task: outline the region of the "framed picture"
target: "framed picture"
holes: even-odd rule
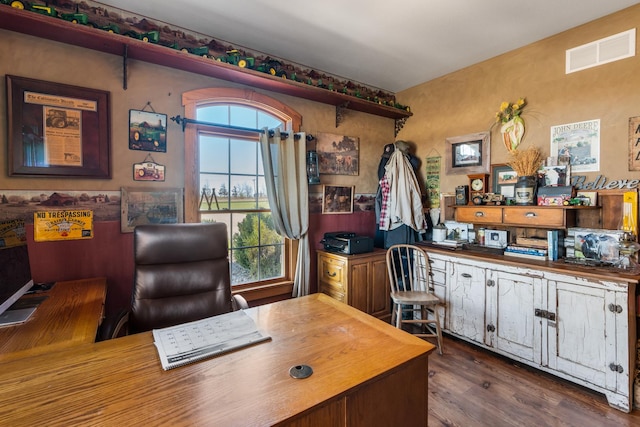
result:
[[[353,212],[353,204],[354,186],[341,186],[323,185],[322,212],[324,214],[348,214]]]
[[[319,169],[319,174],[348,175],[358,176],[359,172],[359,138],[327,133],[318,133],[316,136],[316,151],[318,155]]]
[[[505,196],[506,198],[515,197],[515,185],[517,181],[517,174],[511,167],[506,164],[495,164],[491,166],[491,177],[492,183],[491,192]]]
[[[583,200],[583,205],[588,206],[596,206],[597,204],[597,199],[598,193],[595,191],[578,191],[576,197]]]
[[[138,150],[160,152],[166,152],[167,115],[158,113],[138,110],[129,110],[129,149],[134,150]]]
[[[148,224],[170,224],[181,223],[184,221],[183,208],[183,193],[182,189],[174,188],[152,189],[144,188],[126,188],[124,187],[120,189],[122,193],[121,200],[121,233],[132,232],[137,225]]]
[[[8,167],[10,176],[44,176],[90,178],[110,178],[110,92],[61,84],[14,76],[7,75],[8,145]]]
[[[445,174],[460,174],[489,173],[490,157],[490,132],[481,132],[462,136],[446,138],[446,153]]]

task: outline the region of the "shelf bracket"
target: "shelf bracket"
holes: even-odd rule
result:
[[[336,106],[336,127],[337,129],[343,120],[344,120],[345,112],[348,109],[349,101],[347,101],[342,104]]]
[[[397,136],[400,131],[404,126],[408,118],[409,117],[404,117],[395,120],[395,136]]]
[[[123,90],[127,90],[127,75],[128,55],[128,45],[126,44],[124,45],[123,60]]]

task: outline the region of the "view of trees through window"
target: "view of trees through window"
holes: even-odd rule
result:
[[[245,132],[225,131],[224,134],[202,130],[198,133],[199,157],[199,212],[201,222],[225,222],[229,231],[229,237],[232,285],[236,285],[279,278],[283,276],[284,240],[275,230],[267,198],[263,166],[257,132],[254,137],[247,137]],[[283,124],[278,119],[258,109],[240,105],[226,104],[215,104],[198,107],[196,120],[253,129],[275,128]]]

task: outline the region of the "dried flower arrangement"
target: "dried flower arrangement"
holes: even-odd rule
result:
[[[511,159],[512,160],[506,163],[520,176],[534,176],[542,165],[544,161],[543,155],[538,147],[530,147],[520,151],[513,151]]]

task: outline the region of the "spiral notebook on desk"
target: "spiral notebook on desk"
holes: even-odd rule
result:
[[[241,310],[166,328],[153,330],[154,343],[158,351],[163,369],[168,370],[248,346],[269,340],[270,336],[266,335],[259,331],[253,319],[243,311]]]

